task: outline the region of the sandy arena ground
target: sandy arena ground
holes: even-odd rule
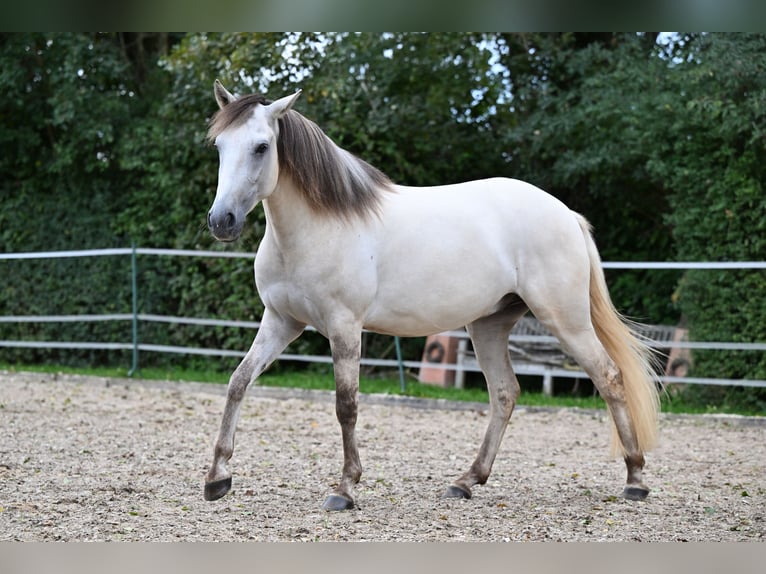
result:
[[[465,405],[458,411],[450,404],[382,397],[367,398],[360,407],[358,431],[364,474],[356,492],[357,510],[327,514],[319,507],[339,476],[342,458],[332,393],[282,391],[252,386],[243,407],[232,466],[235,488],[223,499],[210,503],[202,499],[203,482],[224,404],[224,387],[208,385],[0,372],[0,541],[248,541],[600,541],[764,541],[766,537],[766,420],[740,417],[663,416],[660,447],[647,455],[646,482],[653,490],[646,502],[631,502],[618,498],[624,483],[624,463],[609,457],[609,428],[605,413],[518,408],[515,413],[487,485],[475,487],[473,500],[440,500],[439,493],[470,465],[486,428],[486,413],[481,405]]]

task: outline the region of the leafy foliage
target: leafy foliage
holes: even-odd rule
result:
[[[678,64],[678,75],[674,83],[679,95],[672,110],[665,110],[664,134],[657,141],[657,151],[650,167],[656,178],[662,178],[673,191],[669,198],[671,208],[666,217],[672,225],[678,258],[692,260],[733,261],[762,260],[766,249],[766,198],[763,185],[766,180],[766,81],[762,72],[766,59],[766,38],[760,35],[716,35],[698,37],[688,63]],[[689,271],[679,286],[677,297],[694,340],[749,342],[766,341],[766,278],[762,271]],[[763,353],[706,351],[694,355],[694,373],[713,377],[766,379],[766,357]],[[766,404],[766,391],[726,387],[689,390],[707,404],[722,404],[733,401],[763,408]]]
[[[110,246],[125,242],[109,225],[120,209],[118,198],[131,188],[131,174],[121,171],[114,151],[138,101],[137,92],[129,80],[131,63],[123,57],[116,36],[96,34],[6,34],[0,38],[0,86],[6,96],[0,104],[0,183],[4,205],[0,215],[0,248],[6,251],[35,251]],[[126,312],[130,304],[129,271],[107,258],[85,262],[74,260],[38,263],[2,262],[3,272],[9,279],[0,288],[0,311],[4,314],[62,314],[80,312]],[[16,329],[28,338],[56,339],[64,335],[83,338],[85,325],[22,325]],[[107,341],[114,330],[105,323],[89,327]],[[63,357],[56,352],[34,352],[34,357]]]

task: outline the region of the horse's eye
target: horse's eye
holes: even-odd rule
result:
[[[268,145],[264,143],[262,143],[255,147],[254,153],[257,155],[263,155],[268,149]]]

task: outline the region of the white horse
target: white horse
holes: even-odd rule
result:
[[[209,137],[220,153],[219,180],[215,199],[207,217],[210,232],[221,242],[239,238],[247,215],[261,201],[268,221],[255,261],[255,281],[265,309],[260,328],[248,353],[231,376],[224,413],[205,487],[205,499],[217,500],[231,489],[230,461],[239,409],[248,387],[309,324],[330,340],[336,384],[336,413],[341,427],[344,460],[340,482],[322,506],[329,511],[354,508],[353,490],[362,473],[355,432],[362,329],[399,336],[421,336],[467,326],[489,390],[490,408],[488,428],[472,466],[447,489],[444,496],[470,498],[473,485],[485,484],[520,391],[508,354],[508,335],[516,321],[529,310],[552,331],[590,377],[606,402],[614,424],[616,452],[622,452],[628,470],[623,496],[640,501],[649,493],[642,481],[645,451],[655,443],[659,404],[649,351],[615,310],[608,295],[598,253],[586,221],[552,196],[523,181],[498,178],[430,188],[395,186],[383,173],[334,144],[313,122],[291,109],[300,92],[271,102],[259,95],[236,97],[215,81],[214,94],[220,109],[210,122]]]

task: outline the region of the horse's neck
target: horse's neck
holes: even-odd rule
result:
[[[267,198],[263,202],[267,225],[267,231],[279,245],[285,248],[303,243],[307,241],[312,241],[313,231],[317,226],[317,217],[303,198],[290,179],[281,177],[278,185],[272,194]]]

